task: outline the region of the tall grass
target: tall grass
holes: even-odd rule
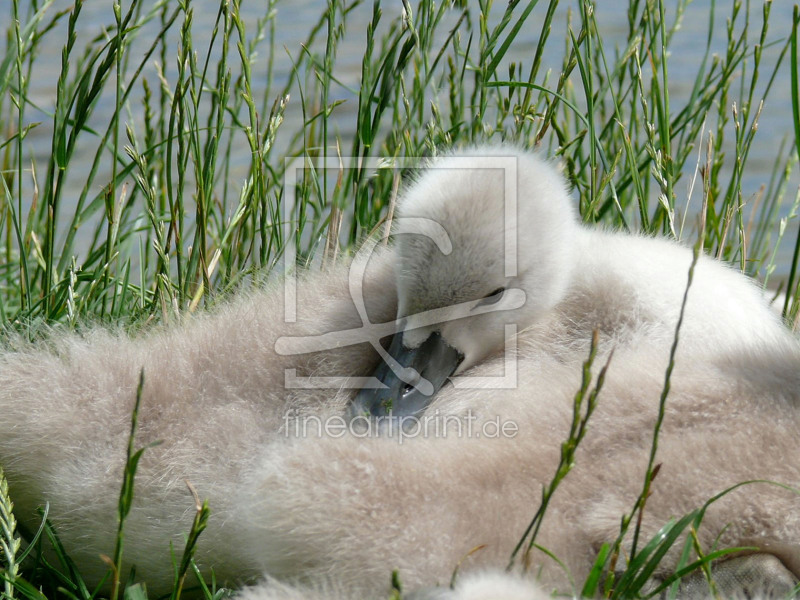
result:
[[[389,17],[380,3],[330,1],[303,43],[285,51],[275,45],[274,31],[284,13],[270,2],[261,18],[246,23],[236,1],[219,2],[211,32],[202,30],[203,45],[196,45],[193,2],[116,3],[108,13],[108,25],[94,36],[78,35],[83,3],[59,13],[52,0],[26,4],[13,0],[0,72],[0,151],[3,179],[0,213],[0,315],[6,322],[59,321],[76,324],[84,317],[118,319],[196,308],[251,273],[275,267],[288,243],[296,244],[298,260],[308,263],[326,247],[329,256],[350,249],[384,219],[396,181],[392,169],[367,170],[365,158],[382,157],[389,168],[394,157],[429,155],[446,146],[490,138],[538,146],[561,158],[579,201],[583,219],[672,236],[688,235],[697,223],[682,212],[684,187],[703,131],[715,134],[704,249],[752,274],[766,273],[779,226],[786,184],[796,158],[789,139],[775,156],[776,174],[750,211],[741,208],[753,200],[741,186],[761,111],[791,44],[767,35],[772,2],[764,3],[761,15],[740,1],[725,4],[727,28],[715,34],[722,7],[713,6],[690,94],[679,102],[669,95],[668,53],[688,1],[630,0],[625,47],[611,48],[603,39],[592,1],[578,1],[570,15],[564,51],[551,36],[559,2],[512,2],[505,7],[461,2],[406,2]],[[63,45],[52,105],[39,107],[29,94],[44,45]],[[347,89],[337,73],[339,48],[344,37],[364,39],[359,88]],[[285,156],[305,159],[293,206],[283,206]],[[539,41],[528,64],[509,60],[522,31]],[[346,22],[353,11],[371,14],[366,31],[352,32]],[[543,71],[543,56],[564,55],[560,72]],[[52,142],[42,161],[43,148],[32,144],[37,129],[49,133]],[[336,173],[322,167],[339,156],[355,158]],[[275,83],[274,63],[291,65],[287,80]],[[283,218],[292,219],[294,240],[284,239]],[[766,65],[763,48],[776,45],[780,51]],[[287,110],[296,116],[290,126],[284,120]],[[98,108],[112,114],[99,119]]]
[[[777,243],[796,232],[797,196],[785,197],[799,154],[797,9],[789,38],[769,36],[772,2],[712,2],[688,95],[674,95],[669,56],[689,1],[628,0],[626,36],[617,48],[606,41],[592,0],[573,0],[564,20],[558,0],[513,0],[508,3],[421,0],[396,6],[329,0],[303,41],[285,49],[276,44],[276,30],[292,10],[270,0],[257,18],[245,18],[238,0],[116,1],[108,10],[105,27],[84,26],[83,0],[61,10],[55,0],[11,1],[5,22],[6,40],[0,78],[0,323],[25,329],[36,321],[74,327],[87,320],[142,321],[204,306],[251,276],[276,268],[290,245],[300,265],[312,268],[352,249],[385,220],[401,177],[392,167],[396,157],[432,155],[449,146],[490,139],[540,148],[561,160],[585,221],[698,241],[697,248],[775,284]],[[761,113],[768,109],[776,79],[785,68],[791,70],[794,134],[775,144],[773,176],[755,193],[743,185]],[[345,39],[362,39],[358,86],[347,87],[339,59]],[[661,547],[648,541],[638,554],[644,562],[614,593],[635,593]],[[797,314],[799,235],[793,262],[786,269],[784,314],[793,321]],[[698,172],[703,182],[703,220],[687,207],[683,190]],[[30,86],[40,72],[55,74],[52,101],[39,105]],[[303,164],[295,190],[284,188],[287,158],[300,158]],[[41,68],[45,47],[60,46],[60,68]],[[175,570],[178,595],[191,564],[190,546]],[[208,12],[213,7],[212,30],[195,25],[195,10]],[[366,30],[356,32],[348,22],[356,12],[368,14]],[[537,41],[522,61],[514,50],[524,37]],[[6,556],[6,595],[14,582],[16,562]],[[597,593],[601,582],[598,570],[583,587],[585,593]],[[700,510],[674,525],[682,531],[703,516]],[[545,70],[546,57],[561,56],[559,70]],[[601,554],[603,569],[613,559],[610,545]],[[642,504],[656,467],[651,459]],[[69,593],[82,598],[85,587],[73,583]],[[49,148],[36,141],[41,130],[50,137]],[[537,513],[526,548],[534,547]],[[380,158],[385,168],[369,169],[371,158]],[[3,548],[7,556],[14,539],[13,528]],[[705,139],[710,144],[702,160],[699,148]],[[46,525],[45,531],[58,548],[56,534]],[[577,411],[576,432],[586,425]],[[199,504],[197,534],[204,523]],[[283,64],[288,76],[276,77]],[[561,26],[564,37],[551,36]]]

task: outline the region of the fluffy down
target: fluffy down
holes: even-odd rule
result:
[[[490,145],[436,160],[401,197],[400,215],[435,219],[449,234],[454,250],[446,256],[410,236],[371,258],[362,289],[370,321],[378,323],[456,302],[477,300],[500,284],[526,291],[525,306],[441,324],[442,335],[468,357],[459,375],[495,378],[506,373],[503,324],[515,323],[516,386],[507,389],[443,387],[426,413],[463,427],[409,437],[361,436],[340,428],[319,436],[312,420],[341,419],[354,392],[349,389],[288,389],[285,368],[301,376],[363,376],[371,372],[379,357],[367,343],[300,355],[278,355],[274,346],[280,337],[319,334],[362,325],[349,291],[347,263],[300,277],[296,323],[284,323],[283,291],[278,284],[244,294],[216,310],[132,339],[106,330],[52,336],[44,345],[11,344],[0,355],[0,454],[20,520],[36,524],[35,507],[46,501],[64,544],[90,581],[97,581],[107,569],[97,555],[113,553],[117,498],[137,380],[143,368],[145,380],[137,444],[163,443],[146,451],[138,472],[135,505],[127,525],[124,573],[133,563],[154,594],[170,589],[169,542],[181,547],[195,507],[184,482],[188,480],[211,505],[212,517],[197,550],[200,567],[231,586],[269,579],[240,593],[247,598],[386,597],[395,568],[406,590],[444,598],[539,598],[545,595],[529,581],[498,575],[470,575],[504,567],[556,467],[593,330],[600,331],[600,365],[614,349],[601,399],[572,471],[554,497],[537,541],[561,559],[576,582],[585,577],[601,544],[613,539],[640,490],[692,252],[676,243],[580,226],[558,171],[536,155]],[[749,479],[768,479],[800,487],[800,461],[796,451],[800,430],[800,348],[748,279],[713,260],[701,258],[690,294],[658,450],[659,470],[642,524],[646,539],[670,519],[693,510],[724,489]],[[760,483],[741,487],[711,505],[698,533],[700,546],[756,544],[794,575],[800,574],[800,498],[786,488]],[[481,168],[487,156],[510,157],[517,162],[519,240],[517,273],[509,280],[503,268],[504,222],[497,214],[505,180]],[[544,553],[532,556],[542,589],[573,593],[564,570]],[[439,590],[459,563],[462,578],[453,592]],[[669,554],[654,577],[666,576],[679,557]],[[458,157],[472,169],[442,169]]]

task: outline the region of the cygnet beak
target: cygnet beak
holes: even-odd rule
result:
[[[399,332],[394,335],[388,351],[389,356],[397,363],[394,370],[383,360],[372,375],[385,387],[375,388],[363,388],[354,399],[351,409],[352,416],[363,415],[382,416],[391,415],[400,417],[417,415],[426,409],[436,394],[464,359],[464,355],[446,343],[438,332],[433,332],[419,347],[412,349],[406,348],[403,343],[403,332]]]

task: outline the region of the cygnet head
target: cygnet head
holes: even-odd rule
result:
[[[407,415],[421,413],[450,375],[456,374],[503,350],[506,324],[515,324],[518,332],[552,309],[563,296],[571,275],[573,238],[579,226],[564,181],[555,166],[534,153],[506,146],[486,145],[454,153],[432,160],[398,201],[398,213],[394,227],[397,261],[398,319],[402,319],[402,330],[396,334],[387,352],[392,357],[380,365],[374,374],[387,388],[361,390],[354,404],[354,413]]]

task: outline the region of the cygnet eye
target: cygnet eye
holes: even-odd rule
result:
[[[478,302],[475,307],[490,305],[494,304],[500,301],[505,291],[505,287],[500,287],[493,291]]]

